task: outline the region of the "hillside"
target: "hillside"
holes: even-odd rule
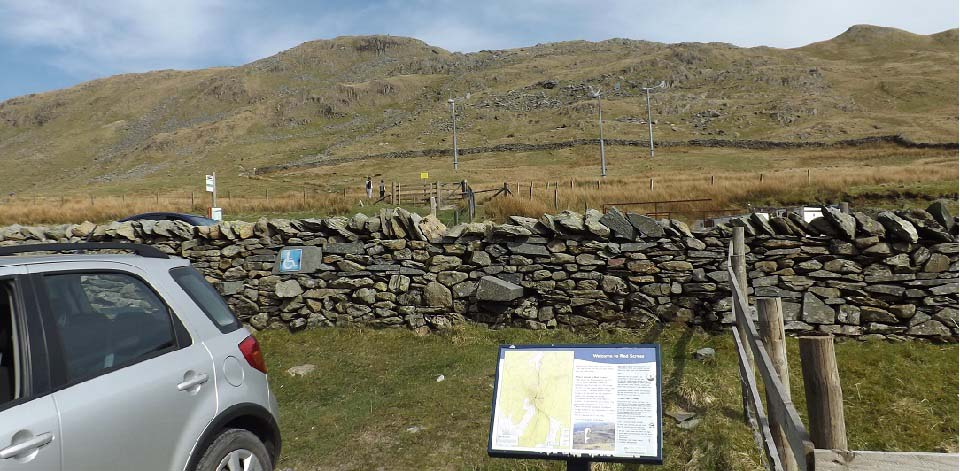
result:
[[[447,99],[455,96],[461,104],[458,120],[461,147],[517,143],[546,143],[595,137],[597,131],[595,102],[586,91],[591,86],[604,89],[604,135],[613,139],[644,139],[646,131],[640,86],[666,81],[668,87],[653,94],[657,139],[676,141],[707,138],[818,141],[898,134],[919,142],[956,142],[958,45],[956,29],[926,36],[889,28],[856,25],[836,38],[795,49],[743,48],[717,43],[666,44],[624,39],[554,43],[510,50],[452,53],[414,39],[389,36],[344,37],[310,42],[243,66],[187,71],[168,70],[116,76],[80,84],[72,88],[10,99],[0,104],[0,172],[13,177],[0,182],[0,192],[152,188],[175,189],[198,185],[197,176],[216,169],[224,180],[238,182],[255,167],[318,160],[353,158],[390,152],[448,147],[451,122]]]

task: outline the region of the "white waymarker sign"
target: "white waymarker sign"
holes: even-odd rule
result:
[[[222,209],[217,207],[213,207],[212,209],[211,207],[211,219],[215,220],[216,221],[222,221]]]
[[[207,192],[214,192],[216,183],[215,180],[215,176],[213,175],[206,175],[205,178],[205,187]]]
[[[505,345],[500,347],[495,385],[488,454],[493,457],[594,461],[662,464],[661,389],[660,346],[655,344],[634,345]]]

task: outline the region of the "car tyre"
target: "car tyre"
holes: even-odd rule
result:
[[[258,437],[249,431],[241,429],[227,429],[218,436],[207,448],[198,463],[195,471],[273,471],[273,463],[265,446]]]

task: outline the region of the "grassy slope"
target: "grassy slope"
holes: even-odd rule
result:
[[[666,411],[681,409],[697,412],[703,420],[693,431],[681,430],[667,416],[664,423],[665,469],[707,469],[762,470],[751,432],[742,425],[737,370],[730,335],[709,335],[674,326],[641,332],[575,334],[561,331],[490,330],[471,326],[421,338],[406,330],[319,329],[295,334],[273,330],[259,334],[272,373],[271,384],[281,403],[281,425],[284,435],[284,458],[280,465],[300,471],[318,469],[431,469],[518,470],[563,469],[560,463],[490,459],[485,457],[497,344],[505,343],[661,343],[663,351],[664,397]],[[850,342],[836,345],[845,395],[846,418],[851,446],[857,449],[894,450],[957,451],[957,347],[914,343]],[[802,417],[805,413],[796,339],[789,340],[792,392]],[[317,372],[307,377],[289,377],[284,370],[305,363],[317,365]],[[705,363],[692,359],[692,352],[704,346],[717,349],[717,359]],[[435,382],[438,374],[444,374],[445,382]]]
[[[247,184],[240,174],[258,166],[313,158],[317,155],[360,156],[389,151],[449,146],[447,97],[471,95],[462,108],[462,146],[515,142],[552,142],[596,135],[595,108],[580,86],[591,85],[605,88],[605,134],[612,138],[643,138],[644,126],[619,119],[643,117],[637,87],[647,80],[667,80],[671,86],[654,97],[659,138],[675,140],[703,137],[787,139],[837,139],[899,132],[918,140],[956,140],[956,31],[927,36],[880,28],[856,28],[832,40],[797,49],[739,48],[723,44],[666,44],[621,40],[557,43],[504,51],[452,54],[415,40],[393,37],[354,37],[312,42],[245,66],[185,72],[165,71],[110,77],[68,89],[12,99],[0,104],[0,172],[19,175],[2,183],[1,192],[73,190],[95,186],[100,191],[195,188],[198,175],[217,169],[224,184]],[[721,112],[703,128],[695,127],[696,115],[709,109]],[[535,85],[545,79],[558,80],[558,87],[548,90]],[[593,149],[577,148],[571,154],[592,157]]]

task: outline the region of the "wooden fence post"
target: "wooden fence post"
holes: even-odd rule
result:
[[[600,190],[601,188],[601,181],[599,178],[597,181],[597,190]]]
[[[758,327],[760,337],[787,396],[782,399],[789,401],[790,390],[789,371],[787,360],[785,334],[781,298],[777,297],[756,297],[756,304],[759,323]],[[768,414],[773,438],[779,453],[781,462],[785,471],[798,471],[798,467],[789,444],[784,428],[785,424],[780,423],[775,414]],[[772,390],[767,388],[767,404],[773,402],[769,398]]]
[[[764,174],[762,173],[760,173],[759,178],[760,183],[763,183],[764,178]]]
[[[554,202],[555,210],[559,210],[559,192],[558,188],[554,188]]]
[[[433,217],[437,217],[437,213],[438,205],[436,197],[432,196],[430,198],[430,202],[431,214]]]
[[[730,263],[733,264],[732,270],[736,278],[730,282],[737,284],[743,296],[743,304],[748,306],[746,262],[745,259],[745,252],[744,227],[733,227],[733,233],[732,246],[733,252],[730,257]],[[751,375],[755,373],[756,368],[754,359],[747,332],[748,326],[738,324],[737,329],[741,343],[745,346],[745,352],[748,363],[747,368]],[[750,409],[749,398],[751,394],[746,383],[742,383],[742,397],[745,423],[750,424],[752,416]],[[750,312],[745,312],[744,316],[750,316]]]
[[[811,182],[811,171],[812,170],[808,169],[806,171],[806,176],[807,184],[809,185]]]
[[[532,200],[533,198],[533,182],[530,182],[529,187],[529,199]]]
[[[827,449],[848,450],[843,408],[842,393],[835,355],[833,340],[833,336],[819,336],[815,337],[801,337],[799,341],[801,366],[810,427],[810,437],[817,449]]]
[[[715,176],[713,175],[711,175],[711,179],[710,182],[711,186],[715,185]]]
[[[574,178],[571,178],[570,183],[570,189],[573,190],[574,188]]]
[[[652,191],[654,190],[654,179],[652,176],[649,181],[649,190]]]

